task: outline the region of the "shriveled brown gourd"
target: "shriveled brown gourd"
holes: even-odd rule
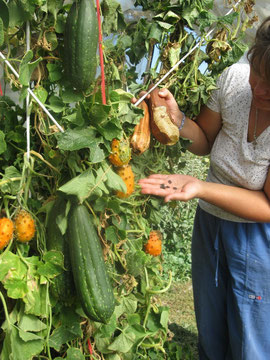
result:
[[[140,122],[136,125],[132,136],[130,142],[131,148],[132,146],[133,151],[139,155],[146,151],[149,148],[150,144],[151,133],[150,130],[150,119],[148,106],[146,102],[142,101],[138,106],[144,110],[144,115],[140,120]]]
[[[166,101],[158,95],[160,89],[156,88],[150,94],[149,104],[150,116],[150,123],[151,131],[154,137],[161,143],[167,145],[173,145],[178,142],[179,138],[179,130],[177,126],[173,123],[168,111]]]

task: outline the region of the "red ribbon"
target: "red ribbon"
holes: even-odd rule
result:
[[[102,98],[102,102],[105,106],[106,102],[106,98],[105,81],[104,62],[103,56],[102,39],[102,29],[101,22],[100,9],[100,5],[99,0],[96,0],[97,10],[98,27],[99,35],[99,52],[100,58],[101,76],[101,88]]]
[[[88,349],[91,356],[93,353],[93,351],[89,337],[87,340],[88,345]],[[92,356],[91,357],[92,359]]]

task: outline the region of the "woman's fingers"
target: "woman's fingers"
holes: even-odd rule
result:
[[[146,178],[139,180],[139,183],[160,183],[164,181],[168,178],[168,175],[153,174]]]
[[[166,100],[169,100],[174,99],[174,98],[171,92],[166,88],[161,88],[158,94],[160,94],[158,95]]]
[[[201,181],[191,176],[187,175],[177,174],[171,175],[153,174],[147,178],[139,180],[139,184],[141,187],[141,194],[150,194],[159,196],[164,197],[165,202],[172,200],[177,200],[186,201],[191,199],[197,197],[200,191],[201,185]]]
[[[173,190],[171,187],[170,189],[166,188],[167,187],[162,185],[164,184],[157,185],[159,184],[149,184],[141,187],[141,193],[144,194],[155,195],[166,198],[169,195],[174,192],[178,191],[180,190]]]
[[[146,91],[141,91],[138,96],[140,97],[138,98],[140,98],[146,94]],[[138,100],[137,98],[133,97],[131,100],[131,101],[134,105]],[[148,95],[147,94],[146,99],[149,99],[150,97],[150,95]]]
[[[175,181],[174,180],[172,175],[152,174],[154,175],[151,175],[147,178],[139,180],[139,184],[141,187],[141,193],[146,194],[151,194],[160,196],[165,197],[169,195],[170,194],[177,192],[181,192],[181,186]]]

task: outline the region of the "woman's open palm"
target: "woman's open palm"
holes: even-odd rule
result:
[[[198,197],[201,189],[201,181],[191,176],[178,174],[170,175],[157,174],[153,174],[146,178],[139,180],[139,184],[141,187],[141,193],[146,194],[156,195],[164,198],[165,202],[172,200],[188,201],[189,200]]]

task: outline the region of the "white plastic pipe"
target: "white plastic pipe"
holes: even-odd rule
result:
[[[30,157],[30,113],[29,111],[30,95],[28,91],[26,98],[26,131],[27,149],[27,158],[29,161]],[[28,20],[26,23],[26,47],[27,53],[30,49],[30,24]]]

